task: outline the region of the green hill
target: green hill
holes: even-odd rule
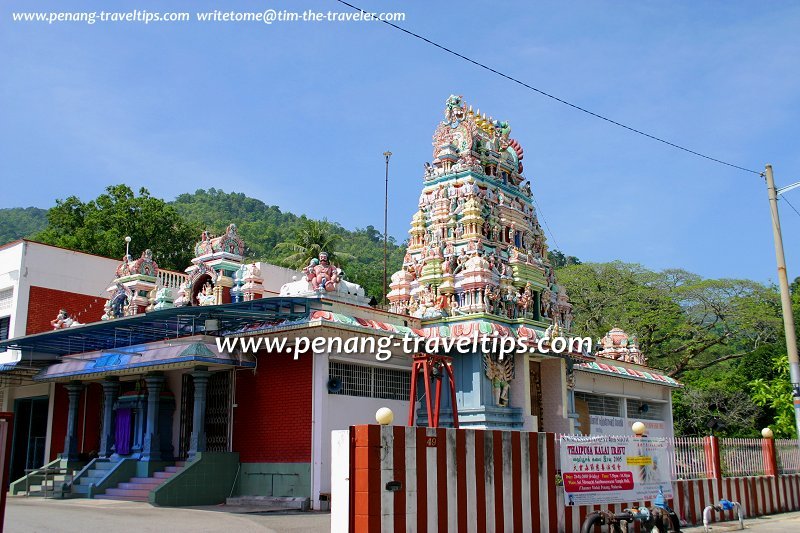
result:
[[[0,244],[4,244],[25,237],[29,237],[44,229],[47,224],[47,210],[33,207],[26,208],[14,208],[0,209]]]

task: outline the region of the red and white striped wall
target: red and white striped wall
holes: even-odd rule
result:
[[[556,485],[556,436],[551,433],[363,425],[350,427],[349,432],[334,432],[332,456],[332,532],[376,532],[523,532],[576,533],[589,512],[606,508],[619,512],[632,507],[651,506],[651,501],[603,506],[565,506],[561,487]],[[702,509],[724,498],[741,502],[746,517],[800,509],[800,474],[789,475],[677,481],[674,486],[675,499],[668,502],[683,520],[693,525],[702,523]],[[715,520],[733,520],[733,512],[715,514]]]
[[[745,518],[791,511],[800,510],[800,473],[789,475],[722,478],[721,480],[685,480],[673,482],[676,497],[675,506],[680,517],[691,524],[702,524],[702,510],[707,506],[715,504],[723,498],[741,503]],[[734,520],[733,510],[714,514],[714,521]]]
[[[336,508],[332,517],[333,530],[364,532],[435,532],[538,531],[554,533],[559,532],[556,482],[555,434],[393,426],[356,426],[351,428],[352,462],[350,466],[349,529],[336,525]],[[386,491],[387,483],[400,482],[401,491]],[[336,480],[332,501],[336,507]]]

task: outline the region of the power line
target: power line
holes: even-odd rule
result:
[[[791,208],[796,213],[800,216],[800,211],[793,206],[784,195],[781,195],[781,199],[785,201]]]
[[[557,250],[563,251],[558,244],[554,235],[552,231],[547,223],[543,213],[536,199],[535,195],[530,195],[535,205],[540,217],[544,224],[547,231],[549,232],[555,246]]]
[[[533,91],[539,94],[587,114],[640,135],[702,158],[749,173],[760,175],[761,172],[746,168],[696,151],[627,125],[558,97],[502,72],[444,46],[421,35],[386,20],[375,19],[381,22],[457,57]],[[338,2],[360,12],[369,13],[343,0],[335,0]]]

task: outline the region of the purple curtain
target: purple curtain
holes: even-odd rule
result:
[[[116,421],[115,444],[116,453],[120,455],[126,455],[130,453],[131,449],[131,420],[132,410],[128,408],[121,408],[116,410]]]

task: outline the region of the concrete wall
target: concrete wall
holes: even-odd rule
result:
[[[329,359],[356,364],[371,364],[375,366],[408,370],[411,366],[407,358],[393,358],[383,364],[377,365],[369,355],[357,355],[345,356],[337,354],[319,354],[315,357],[313,372],[314,391],[312,443],[312,506],[319,508],[319,494],[331,492],[331,432],[337,430],[347,430],[351,425],[375,423],[375,412],[382,407],[389,407],[394,413],[394,425],[402,425],[407,422],[409,402],[405,401],[331,394],[327,390]]]

